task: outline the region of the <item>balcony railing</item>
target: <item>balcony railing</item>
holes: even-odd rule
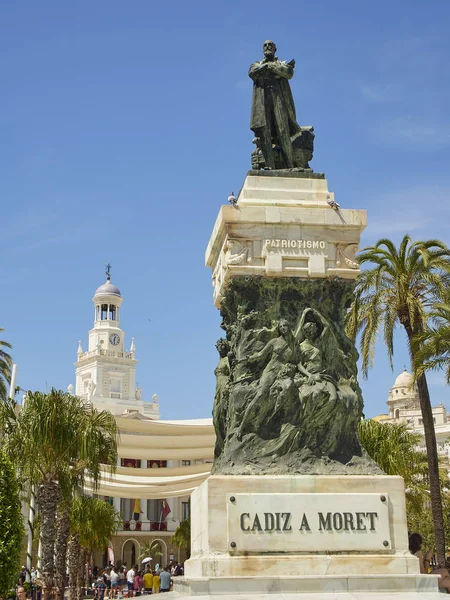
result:
[[[128,520],[124,520],[122,530],[125,531],[168,531],[168,523],[164,521],[142,521]]]
[[[134,359],[134,352],[130,352],[126,351],[124,352],[109,350],[99,350],[94,350],[85,352],[77,357],[79,361],[88,358],[96,356],[104,356],[121,358],[130,359]]]

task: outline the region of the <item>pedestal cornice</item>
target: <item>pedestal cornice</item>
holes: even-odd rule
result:
[[[256,175],[252,172],[246,178],[239,195],[237,206],[221,206],[205,255],[206,264],[213,270],[214,302],[219,307],[228,278],[239,275],[263,275],[271,277],[289,277],[312,278],[339,277],[346,279],[355,279],[359,272],[359,265],[354,256],[359,247],[360,235],[367,224],[367,213],[363,210],[332,208],[335,196],[329,192],[326,179],[299,177]]]

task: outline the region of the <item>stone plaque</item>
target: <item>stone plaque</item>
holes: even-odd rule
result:
[[[362,552],[385,552],[391,550],[391,541],[389,523],[389,498],[387,494],[328,494],[324,493],[308,494],[227,494],[227,514],[228,544],[230,552]]]

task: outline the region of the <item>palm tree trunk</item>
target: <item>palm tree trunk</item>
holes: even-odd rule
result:
[[[68,544],[68,552],[69,574],[69,600],[77,600],[78,573],[79,557],[81,553],[81,549],[79,537],[78,533],[76,533],[71,535]]]
[[[434,533],[436,552],[438,564],[444,567],[446,563],[445,540],[442,505],[440,478],[439,473],[439,463],[434,422],[430,397],[426,377],[424,374],[417,378],[417,385],[420,405],[423,423],[428,465],[431,505]],[[403,323],[408,337],[410,350],[412,347],[412,341],[414,333],[410,323]],[[411,351],[412,363],[415,364],[414,356]]]
[[[77,579],[77,595],[76,600],[82,600],[84,596],[85,592],[85,565],[86,553],[81,550],[81,547],[78,556]]]
[[[439,465],[434,422],[428,387],[425,375],[418,377],[417,383],[421,410],[423,422],[428,464],[431,504],[437,560],[440,565],[445,566],[446,553],[445,552],[445,539],[439,471]]]
[[[37,495],[37,501],[41,517],[40,537],[41,545],[41,565],[43,585],[43,600],[49,600],[53,591],[54,579],[54,555],[55,525],[57,508],[60,498],[60,491],[58,483],[48,479],[44,479],[39,487]]]
[[[56,598],[60,600],[64,600],[64,594],[66,585],[67,551],[70,528],[70,521],[71,499],[61,502],[58,508],[56,523],[55,559],[55,572]]]

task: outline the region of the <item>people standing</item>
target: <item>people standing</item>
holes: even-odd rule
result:
[[[129,569],[127,573],[127,581],[128,593],[128,597],[133,597],[134,593],[134,582],[138,566],[136,564],[135,566]]]
[[[160,578],[159,571],[157,571],[155,570],[153,574],[153,592],[154,594],[159,593],[160,587]]]
[[[144,584],[143,585],[144,589],[144,593],[151,594],[152,594],[153,588],[153,574],[151,570],[147,567],[146,573],[144,575],[143,580]]]
[[[143,582],[142,573],[142,571],[137,571],[135,576],[134,585],[135,594],[136,596],[140,596],[141,594]]]
[[[96,598],[98,598],[98,600],[104,600],[105,592],[106,588],[106,584],[103,576],[99,576],[95,585],[96,594]]]
[[[110,597],[111,593],[111,580],[110,569],[109,567],[104,571],[104,575],[103,576],[106,587],[107,592],[106,590],[107,597]]]
[[[114,566],[112,566],[110,572],[111,593],[110,597],[113,598],[117,598],[118,593],[119,581],[119,575],[116,571]]]
[[[168,568],[166,566],[161,573],[160,576],[160,591],[163,592],[169,592],[171,588],[172,580],[172,578]]]

